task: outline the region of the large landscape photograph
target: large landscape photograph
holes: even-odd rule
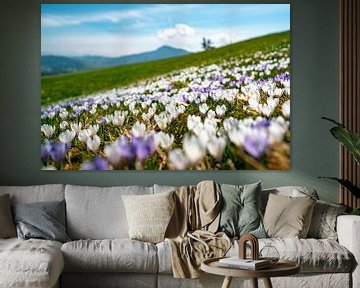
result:
[[[41,169],[46,170],[290,170],[290,4],[41,4]]]

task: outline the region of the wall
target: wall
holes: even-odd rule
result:
[[[63,171],[40,171],[40,57],[40,3],[55,3],[60,1],[20,0],[2,0],[0,12],[1,51],[0,64],[1,69],[0,84],[0,152],[0,185],[21,185],[45,183],[66,183],[103,186],[141,184],[150,186],[154,183],[178,185],[198,182],[203,179],[211,179],[223,183],[247,183],[261,179],[266,187],[281,185],[307,185],[317,188],[323,200],[338,201],[338,186],[334,182],[316,178],[320,175],[337,176],[339,170],[338,145],[331,137],[328,131],[331,125],[320,119],[322,115],[338,119],[338,78],[339,70],[338,4],[338,0],[299,0],[291,1],[291,50],[292,128],[292,145],[291,149],[292,169],[284,172],[270,171],[259,172],[255,171],[217,171],[213,172],[201,171],[190,172],[170,171],[166,172],[154,171],[137,172],[115,171],[111,172]],[[273,1],[239,1],[235,3],[273,3]],[[76,1],[62,1],[62,3],[73,3]],[[83,3],[97,2],[92,0],[88,0]],[[276,1],[281,4],[289,1]],[[197,1],[187,1],[193,3]]]

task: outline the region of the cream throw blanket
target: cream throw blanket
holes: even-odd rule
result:
[[[205,259],[224,256],[231,246],[231,242],[224,232],[215,233],[218,227],[219,223],[221,204],[221,191],[219,185],[212,181],[202,181],[195,187],[183,186],[176,189],[174,195],[176,204],[174,213],[166,231],[165,236],[170,245],[172,253],[172,264],[173,274],[175,278],[197,278],[201,276],[202,272],[200,269],[201,262]]]

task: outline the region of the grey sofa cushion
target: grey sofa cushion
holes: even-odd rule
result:
[[[330,203],[324,201],[318,200],[315,204],[310,227],[307,237],[311,238],[320,239],[328,239],[337,240],[336,223],[337,217],[345,212],[347,208],[347,206]]]
[[[107,239],[105,240],[81,240],[69,242],[64,244],[61,249],[63,253],[65,261],[65,272],[120,272],[143,273],[156,273],[158,267],[156,245],[149,243],[135,240],[125,239]]]
[[[239,237],[244,234],[250,233],[259,238],[265,238],[266,234],[261,221],[260,206],[261,182],[252,184],[239,186],[235,185],[221,184],[222,200],[222,205],[219,228],[218,230],[226,233],[230,237]]]
[[[14,221],[16,225],[18,237],[25,239],[35,238],[65,242],[70,240],[66,233],[65,222],[66,222],[65,215],[65,200],[61,201],[55,201],[37,202],[25,204],[15,204],[13,207]]]
[[[64,265],[63,256],[61,252],[61,243],[54,241],[36,239],[24,240],[16,238],[10,239],[0,239],[0,287],[16,287],[20,288],[27,287],[53,287],[57,281],[63,269]]]
[[[105,239],[128,238],[128,227],[125,209],[122,199],[122,195],[134,195],[153,194],[153,187],[133,186],[105,187],[105,188],[86,186],[67,185],[65,189],[66,208],[67,220],[67,230],[68,234],[71,239]]]
[[[156,194],[168,192],[175,190],[177,187],[178,186],[174,186],[162,185],[154,184],[153,186],[154,194]]]
[[[11,199],[11,204],[22,203],[28,203],[46,201],[59,201],[64,200],[65,185],[61,184],[48,184],[44,185],[22,186],[0,186],[0,195],[9,194]]]

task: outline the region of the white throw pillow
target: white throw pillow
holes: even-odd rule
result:
[[[175,202],[173,196],[174,191],[152,195],[126,195],[122,196],[126,212],[129,229],[129,238],[154,243],[161,242],[164,238],[165,233],[173,213],[175,205]]]

